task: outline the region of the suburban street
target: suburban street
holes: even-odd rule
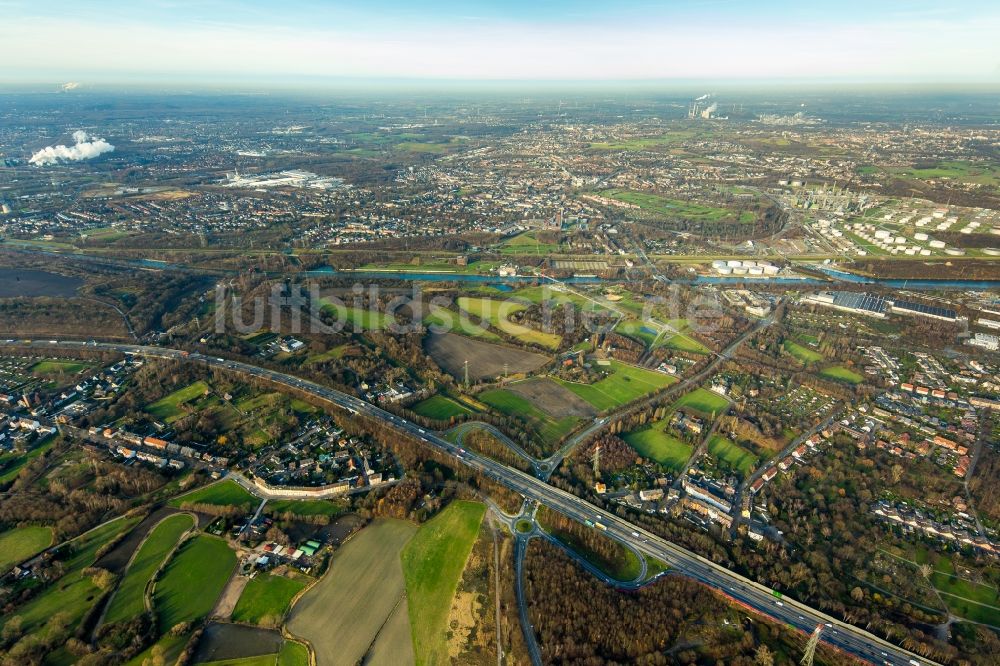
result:
[[[608,536],[639,552],[665,562],[673,572],[688,576],[709,586],[752,610],[809,634],[818,626],[822,627],[821,640],[847,653],[874,664],[919,665],[935,663],[916,656],[861,629],[835,619],[699,556],[565,491],[561,490],[534,476],[509,467],[492,459],[470,452],[430,431],[355,397],[297,377],[247,363],[162,347],[77,341],[35,341],[0,341],[0,345],[46,350],[79,350],[108,351],[204,364],[209,367],[227,370],[267,380],[275,384],[301,391],[356,414],[378,420],[432,448],[455,458],[463,464],[517,492],[526,498],[560,512],[580,522],[593,521]],[[715,364],[724,359],[755,329],[751,329],[720,354]],[[699,376],[709,371],[713,363]]]

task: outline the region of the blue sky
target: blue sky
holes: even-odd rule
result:
[[[382,0],[349,2],[230,0],[0,0],[0,81],[106,81],[153,77],[197,81],[253,80],[278,81],[299,78],[511,80],[782,80],[926,82],[1000,82],[1000,3],[976,0],[957,3],[924,0],[812,1],[692,0],[596,2],[589,0],[509,0],[505,2]]]

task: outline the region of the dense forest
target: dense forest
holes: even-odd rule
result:
[[[546,664],[599,666],[606,664],[694,664],[742,666],[768,666],[798,663],[805,640],[804,636],[731,607],[720,597],[706,588],[686,578],[668,576],[636,592],[620,592],[601,582],[575,564],[558,546],[536,538],[529,544],[525,561],[525,570],[530,616],[541,646],[543,660]],[[818,652],[816,664],[845,663],[825,646]]]

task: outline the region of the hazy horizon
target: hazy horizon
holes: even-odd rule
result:
[[[798,3],[781,0],[763,4],[740,0],[680,0],[666,5],[633,1],[616,4],[565,0],[468,3],[382,0],[359,7],[339,2],[296,2],[276,7],[258,0],[221,0],[206,3],[166,0],[137,6],[117,0],[100,0],[84,5],[59,0],[40,6],[20,0],[1,0],[6,20],[0,26],[0,55],[7,66],[0,79],[9,82],[166,82],[195,85],[232,83],[321,85],[331,80],[390,82],[625,82],[780,82],[827,81],[833,83],[1000,83],[1000,5],[976,0],[954,8],[927,1],[876,3],[846,0],[839,2]]]

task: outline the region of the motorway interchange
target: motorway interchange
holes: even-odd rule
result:
[[[264,379],[276,384],[302,391],[353,413],[380,420],[513,490],[527,499],[555,510],[583,523],[591,522],[608,536],[645,555],[661,560],[674,572],[693,578],[719,591],[744,607],[807,633],[819,630],[821,640],[844,652],[873,664],[899,666],[922,666],[936,663],[917,656],[870,633],[826,615],[676,545],[580,498],[550,485],[545,481],[487,457],[468,451],[430,431],[354,396],[290,375],[242,362],[169,348],[88,341],[48,341],[6,340],[0,345],[46,349],[90,349],[199,363]]]

